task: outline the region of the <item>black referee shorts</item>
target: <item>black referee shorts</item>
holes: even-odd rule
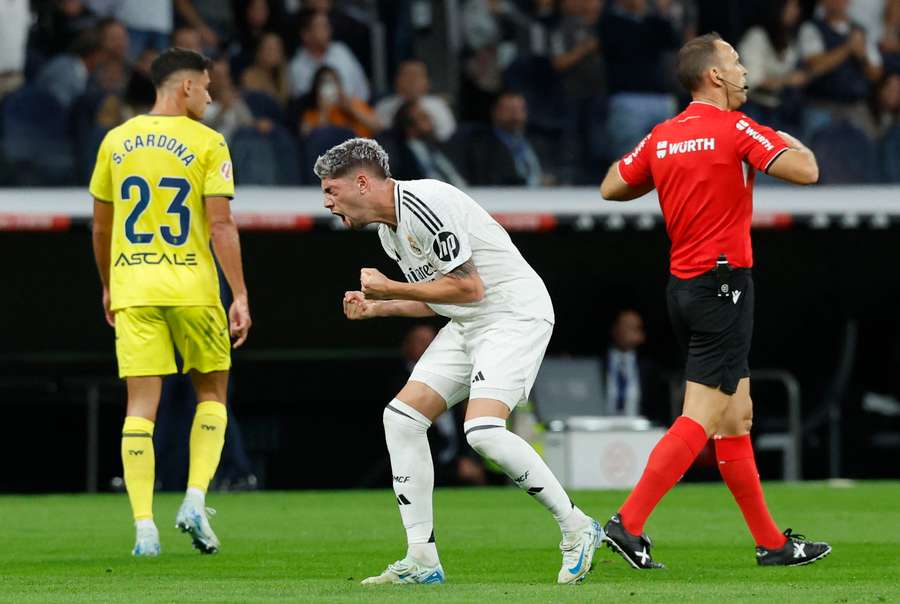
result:
[[[685,380],[718,388],[727,394],[734,394],[739,380],[750,376],[748,360],[753,330],[754,286],[750,269],[742,268],[731,271],[731,293],[728,298],[716,296],[718,283],[715,273],[711,271],[690,279],[681,279],[670,275],[667,291],[668,311],[680,346],[686,358]]]

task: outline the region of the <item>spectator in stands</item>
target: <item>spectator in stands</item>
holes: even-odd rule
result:
[[[528,15],[530,19],[528,44],[527,48],[520,48],[520,53],[524,52],[531,56],[540,56],[545,57],[549,55],[550,35],[557,25],[558,17],[555,0],[532,0],[530,10]]]
[[[244,0],[236,15],[237,37],[229,48],[229,53],[232,57],[232,72],[240,77],[244,69],[254,62],[255,52],[265,34],[275,31],[284,24],[284,19],[280,12],[275,13],[268,0]]]
[[[88,30],[80,35],[69,52],[64,52],[53,57],[41,70],[35,80],[35,86],[50,93],[55,97],[62,107],[71,107],[75,101],[86,92],[90,78],[102,56],[98,32],[94,30]]]
[[[879,49],[882,55],[883,62],[885,71],[889,73],[900,73],[900,0],[887,0],[883,15],[882,32],[879,38]],[[851,5],[851,16],[855,15]]]
[[[152,49],[161,52],[169,47],[173,26],[173,11],[172,0],[120,0],[116,16],[128,29],[130,44],[131,59],[135,60],[145,49]]]
[[[584,174],[591,173],[598,157],[604,154],[601,148],[605,121],[606,74],[597,25],[603,6],[602,0],[561,0],[561,20],[551,37],[551,58],[553,67],[559,76],[563,92],[567,101],[562,148],[563,163],[571,168],[575,173],[563,175],[563,180],[568,183],[582,179]]]
[[[290,64],[290,72],[294,96],[301,96],[309,92],[312,87],[314,75],[321,66],[328,66],[338,73],[342,87],[347,93],[348,97],[368,101],[370,94],[369,83],[361,66],[345,44],[332,40],[332,31],[327,15],[319,12],[306,12],[301,15],[300,30],[301,45]]]
[[[7,94],[17,89],[24,81],[24,75],[26,56],[26,47],[30,22],[29,4],[28,0],[9,0],[6,4],[5,12],[0,23],[0,101]]]
[[[874,138],[874,126],[865,100],[871,92],[873,83],[878,81],[882,73],[882,60],[875,40],[867,36],[862,27],[851,21],[848,14],[849,0],[819,0],[815,16],[801,26],[799,34],[799,52],[812,76],[807,92],[810,102],[805,112],[805,129],[807,138],[812,136],[816,131],[837,119],[844,119]]]
[[[516,58],[521,38],[527,38],[530,22],[526,15],[520,12],[513,1],[505,0],[467,0],[463,5],[461,13],[461,26],[465,52],[462,68],[462,87],[460,93],[462,101],[462,119],[466,121],[489,121],[490,101],[502,90],[504,70],[510,66]]]
[[[763,24],[749,28],[737,48],[742,61],[748,72],[746,83],[749,88],[748,101],[741,110],[760,122],[783,129],[788,129],[789,118],[787,114],[799,100],[795,92],[808,83],[808,74],[800,68],[796,33],[801,14],[800,0],[770,0]]]
[[[46,58],[65,51],[71,47],[80,34],[96,26],[98,22],[98,16],[79,0],[55,0],[50,2],[39,5],[37,25],[34,36],[34,45]]]
[[[291,88],[288,71],[281,38],[276,33],[267,33],[262,36],[256,49],[254,62],[241,73],[241,85],[243,89],[265,93],[277,101],[283,107],[287,104]]]
[[[202,37],[199,31],[195,27],[186,26],[180,27],[173,32],[171,43],[173,47],[193,50],[200,53],[204,52]]]
[[[880,82],[873,99],[873,110],[879,135],[882,136],[890,130],[900,126],[900,74],[890,74]]]
[[[542,184],[543,176],[540,161],[534,148],[525,135],[528,114],[525,98],[517,92],[507,91],[500,94],[495,101],[492,110],[492,124],[490,128],[473,135],[467,149],[468,173],[473,185],[480,186],[521,186],[536,187]]]
[[[635,309],[624,309],[617,314],[610,330],[610,343],[605,355],[603,366],[607,408],[607,414],[617,416],[642,416],[662,422],[668,421],[670,413],[667,403],[666,391],[658,369],[653,362],[641,356],[639,350],[646,340],[643,318]]]
[[[206,53],[216,55],[221,48],[224,41],[231,39],[235,32],[234,14],[231,2],[220,0],[175,0],[175,8],[181,20],[197,30],[201,37],[203,47]]]
[[[313,78],[312,88],[305,98],[301,115],[300,132],[304,137],[317,128],[331,126],[350,129],[359,137],[371,137],[381,131],[383,127],[374,110],[362,99],[346,93],[338,71],[324,64],[316,72]]]
[[[446,100],[440,96],[429,94],[429,79],[426,64],[420,60],[406,60],[399,65],[396,73],[394,89],[395,93],[384,98],[376,104],[375,110],[382,123],[387,127],[391,127],[397,110],[404,102],[417,100],[428,114],[433,125],[436,138],[444,143],[452,136],[456,129],[455,117]]]
[[[462,32],[466,46],[475,51],[486,48],[495,48],[497,63],[501,71],[510,65],[516,56],[520,43],[527,38],[530,32],[531,20],[527,14],[521,11],[515,2],[508,0],[466,0],[462,10]]]
[[[110,93],[119,94],[123,93],[129,79],[129,57],[130,41],[127,30],[122,23],[110,17],[101,20],[97,25],[100,39],[101,55],[97,68],[96,78],[100,88]]]
[[[559,73],[567,96],[571,98],[583,98],[592,97],[606,92],[606,76],[600,41],[597,35],[597,21],[602,9],[603,3],[596,0],[561,0],[561,19],[551,38],[551,52],[554,67]]]
[[[340,41],[348,47],[353,55],[361,64],[366,74],[371,73],[372,40],[369,26],[361,20],[365,15],[355,18],[349,11],[349,6],[336,8],[334,0],[302,0],[303,10],[326,14],[331,28],[333,40]],[[344,1],[344,5],[351,4]]]
[[[238,129],[255,125],[255,121],[251,111],[238,92],[231,77],[229,62],[222,58],[215,60],[210,71],[211,82],[209,91],[212,101],[204,116],[204,122],[210,127],[218,131],[230,142],[232,136]],[[264,130],[266,125],[261,125]]]
[[[881,49],[887,33],[887,21],[894,17],[891,13],[896,11],[896,0],[851,0],[848,4],[847,13],[850,20],[862,28],[870,39]]]
[[[159,51],[154,48],[146,48],[140,54],[134,64],[124,94],[125,118],[129,119],[137,115],[147,113],[152,109],[156,96],[156,90],[151,77],[151,64],[159,55]]]
[[[667,0],[656,2],[656,9],[652,9],[647,0],[615,0],[600,22],[600,33],[608,78],[609,110],[607,133],[611,156],[620,157],[627,153],[657,124],[674,115],[676,110],[676,98],[666,90],[663,55],[680,47],[683,41],[670,20],[671,1]]]
[[[458,169],[434,134],[434,128],[428,113],[424,109],[419,101],[406,101],[398,110],[395,116],[394,127],[380,139],[391,157],[391,171],[393,176],[402,180],[411,180],[427,178],[440,180],[458,187],[466,187],[466,182]]]

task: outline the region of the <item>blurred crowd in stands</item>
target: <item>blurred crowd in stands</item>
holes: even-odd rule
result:
[[[599,183],[609,162],[627,152],[658,122],[674,115],[688,100],[673,78],[675,53],[684,40],[715,29],[738,49],[749,72],[749,100],[743,111],[762,122],[798,135],[818,153],[823,182],[900,182],[900,0],[30,0],[0,0],[0,185],[83,185],[88,181],[98,145],[107,131],[133,116],[148,111],[155,99],[148,66],[161,50],[173,46],[195,49],[212,57],[212,103],[205,120],[229,139],[239,184],[282,185],[317,184],[310,167],[321,151],[351,136],[375,136],[388,149],[396,178],[434,177],[459,185],[539,186]]]

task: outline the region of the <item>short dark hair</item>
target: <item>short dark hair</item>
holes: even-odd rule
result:
[[[151,64],[151,79],[154,85],[159,90],[172,74],[182,70],[188,70],[202,72],[208,69],[211,65],[210,59],[195,51],[181,48],[170,48],[158,56]]]
[[[717,32],[710,33],[697,37],[687,42],[678,52],[676,72],[680,84],[689,92],[693,92],[701,85],[705,71],[715,62],[718,49],[716,42],[723,40]]]
[[[298,30],[302,36],[303,34],[311,28],[315,19],[324,13],[321,13],[312,9],[302,9],[298,16]]]
[[[413,112],[414,108],[418,106],[418,100],[405,100],[400,106],[395,113],[394,118],[394,126],[397,131],[404,136],[407,130],[414,125]]]
[[[88,57],[92,54],[102,50],[99,30],[92,28],[81,33],[74,41],[69,48],[69,52],[82,58]]]
[[[491,110],[496,109],[500,102],[506,98],[511,97],[524,97],[523,92],[517,89],[513,88],[502,88],[499,92],[495,94],[491,101]]]

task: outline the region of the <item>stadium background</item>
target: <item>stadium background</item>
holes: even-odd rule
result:
[[[379,415],[394,391],[400,340],[412,323],[397,320],[350,324],[340,314],[339,296],[356,284],[360,266],[374,266],[395,275],[373,232],[348,233],[323,214],[308,168],[319,150],[347,133],[302,116],[313,100],[284,85],[301,43],[297,28],[316,11],[326,11],[335,38],[354,53],[370,90],[369,107],[390,94],[399,63],[415,57],[427,65],[433,94],[444,100],[455,116],[456,134],[442,141],[396,127],[378,133],[389,149],[400,150],[414,133],[443,154],[487,208],[499,212],[521,250],[549,285],[559,319],[549,354],[603,355],[613,315],[622,308],[637,308],[648,325],[644,353],[672,372],[679,366],[663,304],[668,242],[653,198],[620,207],[601,200],[597,187],[619,141],[609,134],[642,107],[610,102],[635,82],[610,83],[617,51],[604,37],[604,19],[646,3],[576,0],[557,2],[466,1],[202,2],[147,3],[146,11],[172,10],[168,32],[123,27],[125,2],[64,0],[3,2],[0,119],[0,255],[5,260],[0,345],[0,451],[5,459],[29,458],[28,464],[8,464],[0,476],[0,492],[107,490],[120,471],[118,436],[125,392],[116,381],[112,334],[104,325],[90,243],[87,179],[101,135],[129,116],[147,109],[146,56],[134,45],[178,32],[227,64],[246,110],[230,133],[245,264],[255,322],[247,347],[234,355],[234,405],[260,485],[267,488],[387,486],[358,461],[385,455]],[[805,111],[816,106],[803,87],[785,89],[783,109],[771,118],[812,145],[819,157],[823,184],[803,191],[763,181],[757,188],[758,213],[754,234],[759,294],[752,367],[789,370],[800,382],[803,410],[804,477],[896,478],[900,428],[897,399],[900,395],[900,282],[893,267],[900,213],[896,118],[900,109],[896,55],[900,25],[896,2],[853,0],[850,8],[882,17],[881,32],[872,36],[883,57],[883,72],[861,100],[874,131],[837,116],[806,133]],[[514,172],[519,188],[481,188],[495,184],[470,161],[489,133],[493,98],[511,90],[528,103],[527,135],[542,169],[537,179],[527,166]],[[678,41],[713,29],[738,46],[752,26],[768,22],[783,3],[748,0],[676,0],[649,2],[644,9],[667,20]],[[554,58],[566,49],[566,36],[553,37],[566,27],[598,36],[582,81],[553,70]],[[668,75],[673,50],[660,47],[625,71],[657,73],[655,99],[686,101]],[[265,32],[276,32],[285,47],[279,66],[243,77]],[[784,398],[757,389],[757,432],[784,428],[766,419],[784,416]],[[80,452],[61,459],[51,451],[38,450],[26,426],[39,424],[61,449]],[[761,456],[763,478],[779,478],[780,461]],[[327,445],[321,436],[337,424],[346,445]],[[881,394],[888,407],[864,409],[865,393]],[[801,2],[802,21],[814,15],[816,2]],[[702,466],[688,477],[701,480],[717,474]],[[329,463],[305,465],[326,447]],[[254,9],[266,15],[255,28],[246,18]],[[100,462],[94,475],[85,460],[92,454]],[[669,414],[669,400],[658,400],[661,415]]]

